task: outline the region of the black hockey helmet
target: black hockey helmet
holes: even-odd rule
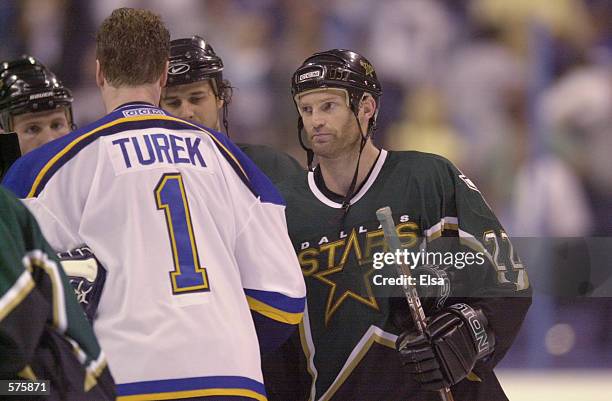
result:
[[[292,80],[292,95],[296,101],[296,96],[304,92],[325,88],[338,88],[347,90],[349,105],[355,114],[364,93],[369,93],[376,100],[377,106],[382,93],[382,89],[372,65],[365,57],[351,50],[339,49],[334,49],[323,52],[316,53],[306,59],[293,75]],[[371,124],[375,123],[376,113],[373,120]]]
[[[190,38],[175,39],[170,42],[170,52],[167,87],[192,83],[205,80],[211,80],[211,85],[216,96],[224,101],[223,110],[223,124],[227,133],[228,127],[227,117],[228,113],[227,105],[231,102],[232,88],[228,80],[223,80],[222,72],[224,68],[223,61],[215,52],[211,45],[198,35],[195,35]]]
[[[5,132],[12,131],[12,116],[30,112],[35,112],[54,109],[60,107],[66,107],[69,122],[74,128],[72,109],[73,96],[70,90],[64,86],[50,70],[33,57],[25,55],[18,59],[0,63],[0,124]]]
[[[376,101],[376,111],[368,123],[366,134],[362,139],[366,141],[376,128],[376,120],[380,106],[380,98],[382,94],[382,89],[373,66],[365,57],[353,51],[344,49],[334,49],[316,53],[306,59],[293,75],[291,85],[291,92],[297,109],[298,95],[311,91],[327,88],[334,88],[346,90],[348,105],[357,118],[359,104],[365,93],[369,93]],[[303,142],[301,134],[303,123],[301,116],[298,116],[298,134],[301,146],[307,151],[309,170],[314,156],[311,149],[307,148]]]

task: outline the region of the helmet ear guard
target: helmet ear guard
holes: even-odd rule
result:
[[[71,127],[75,128],[72,109],[73,97],[71,91],[62,84],[52,72],[36,59],[30,56],[23,56],[22,58],[0,63],[0,124],[5,131],[13,130],[12,117],[19,114],[49,110],[61,107],[65,107],[67,111],[67,118]]]

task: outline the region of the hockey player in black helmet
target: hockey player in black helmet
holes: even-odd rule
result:
[[[24,56],[18,59],[4,62],[0,64],[0,126],[5,133],[16,132],[21,153],[24,154],[52,140],[60,137],[70,132],[73,128],[72,104],[73,98],[70,90],[66,88],[48,68],[31,56]]]
[[[307,152],[308,170],[312,170],[312,166],[315,149],[320,149],[316,154],[321,158],[328,158],[348,153],[343,152],[342,129],[349,126],[331,127],[337,132],[327,132],[316,127],[313,131],[307,133],[311,148],[305,144],[302,135],[305,120],[311,121],[316,126],[318,122],[313,120],[312,106],[308,101],[300,106],[300,99],[312,92],[311,100],[322,102],[324,108],[334,104],[325,102],[329,97],[326,93],[344,96],[347,109],[354,115],[342,123],[357,127],[358,137],[350,136],[345,138],[348,146],[355,145],[359,151],[351,156],[355,158],[353,169],[354,173],[348,188],[342,191],[346,196],[342,206],[345,210],[350,206],[349,201],[359,177],[359,165],[363,156],[365,163],[371,163],[379,153],[371,140],[373,133],[376,128],[376,122],[382,90],[373,67],[367,59],[352,51],[340,49],[335,49],[325,52],[317,53],[306,59],[301,67],[294,73],[292,81],[292,94],[299,112],[298,123],[298,137],[301,145]],[[341,139],[336,143],[341,147],[336,149],[334,139]]]
[[[412,151],[395,152],[376,148],[372,142],[382,91],[373,66],[365,57],[351,50],[334,49],[309,56],[293,74],[291,88],[299,115],[298,126],[300,141],[308,153],[309,171],[282,183],[279,188],[287,204],[286,213],[289,232],[307,284],[307,307],[301,329],[283,348],[283,355],[264,362],[264,376],[270,400],[305,400],[360,401],[439,400],[439,389],[450,386],[455,400],[474,401],[507,400],[492,370],[510,348],[532,299],[526,272],[501,225],[484,200],[478,188],[449,161],[436,155]],[[393,265],[380,269],[374,263],[387,249],[375,211],[384,206],[391,206],[402,247],[412,253],[451,255],[450,259],[434,259],[431,266],[412,265],[414,277],[432,276],[442,278],[445,285],[422,286],[420,290],[429,325],[424,335],[417,335],[405,299],[389,279],[398,280]],[[464,264],[462,258],[468,253],[474,263]]]
[[[223,61],[214,51],[211,45],[198,35],[190,38],[182,38],[171,41],[170,58],[167,85],[162,94],[161,106],[175,115],[182,118],[192,121],[221,132],[221,122],[225,131],[229,136],[228,108],[232,95],[232,87],[228,80],[223,79]],[[263,145],[238,144],[242,151],[249,156],[266,175],[276,184],[286,177],[302,170],[298,162],[290,156]]]

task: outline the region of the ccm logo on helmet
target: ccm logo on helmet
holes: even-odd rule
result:
[[[312,71],[299,75],[298,82],[300,82],[304,81],[308,79],[319,77],[321,76],[321,70],[316,70]]]
[[[182,63],[178,63],[170,66],[169,71],[168,69],[168,74],[173,75],[177,75],[182,74],[190,70],[190,66],[188,64]]]

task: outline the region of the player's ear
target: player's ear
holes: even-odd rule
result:
[[[104,85],[104,76],[101,68],[100,63],[98,59],[96,59],[96,83],[99,88],[102,88]]]
[[[167,83],[168,71],[169,65],[169,61],[166,61],[162,74],[160,80],[160,85],[163,89],[165,87]]]
[[[374,114],[376,110],[376,102],[374,98],[370,95],[365,93],[360,103],[360,107],[363,112],[364,117],[369,120]]]

